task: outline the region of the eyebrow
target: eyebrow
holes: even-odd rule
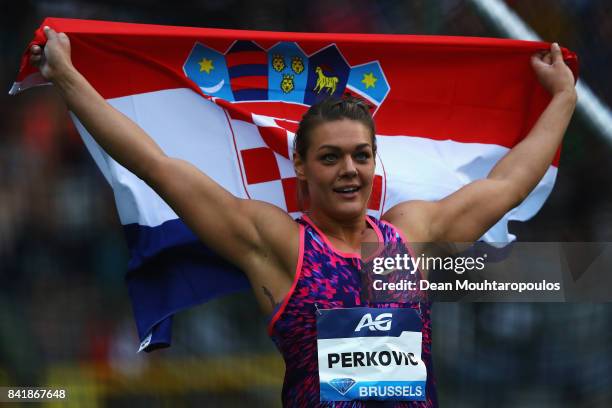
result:
[[[321,150],[327,148],[334,150],[341,150],[338,146],[330,145],[322,145],[316,150]],[[367,147],[371,147],[372,146],[368,143],[363,143],[358,145],[357,145],[355,149],[356,150],[362,149]]]

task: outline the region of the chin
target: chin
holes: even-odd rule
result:
[[[331,213],[337,218],[341,220],[346,219],[353,219],[357,217],[365,215],[367,209],[365,204],[359,203],[344,203],[341,205],[335,206],[331,209]]]

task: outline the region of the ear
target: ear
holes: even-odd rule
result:
[[[294,170],[298,179],[298,180],[305,181],[306,179],[304,172],[304,162],[298,153],[294,152],[293,155],[293,160]]]

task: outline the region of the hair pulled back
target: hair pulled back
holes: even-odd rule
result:
[[[370,131],[373,153],[376,153],[375,125],[368,105],[363,100],[350,96],[343,96],[342,98],[334,97],[328,97],[311,106],[301,119],[294,141],[294,150],[304,160],[310,143],[310,139],[313,129],[323,123],[344,119],[348,119],[360,122]]]

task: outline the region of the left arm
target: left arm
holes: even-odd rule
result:
[[[550,164],[563,138],[576,104],[576,94],[573,75],[563,60],[559,46],[555,43],[548,54],[532,56],[532,65],[540,82],[552,96],[551,101],[527,136],[500,160],[485,179],[472,182],[445,198],[437,202],[415,201],[404,202],[394,207],[382,217],[401,228],[410,242],[473,242],[479,238],[510,210],[520,204],[535,187],[544,175]]]

